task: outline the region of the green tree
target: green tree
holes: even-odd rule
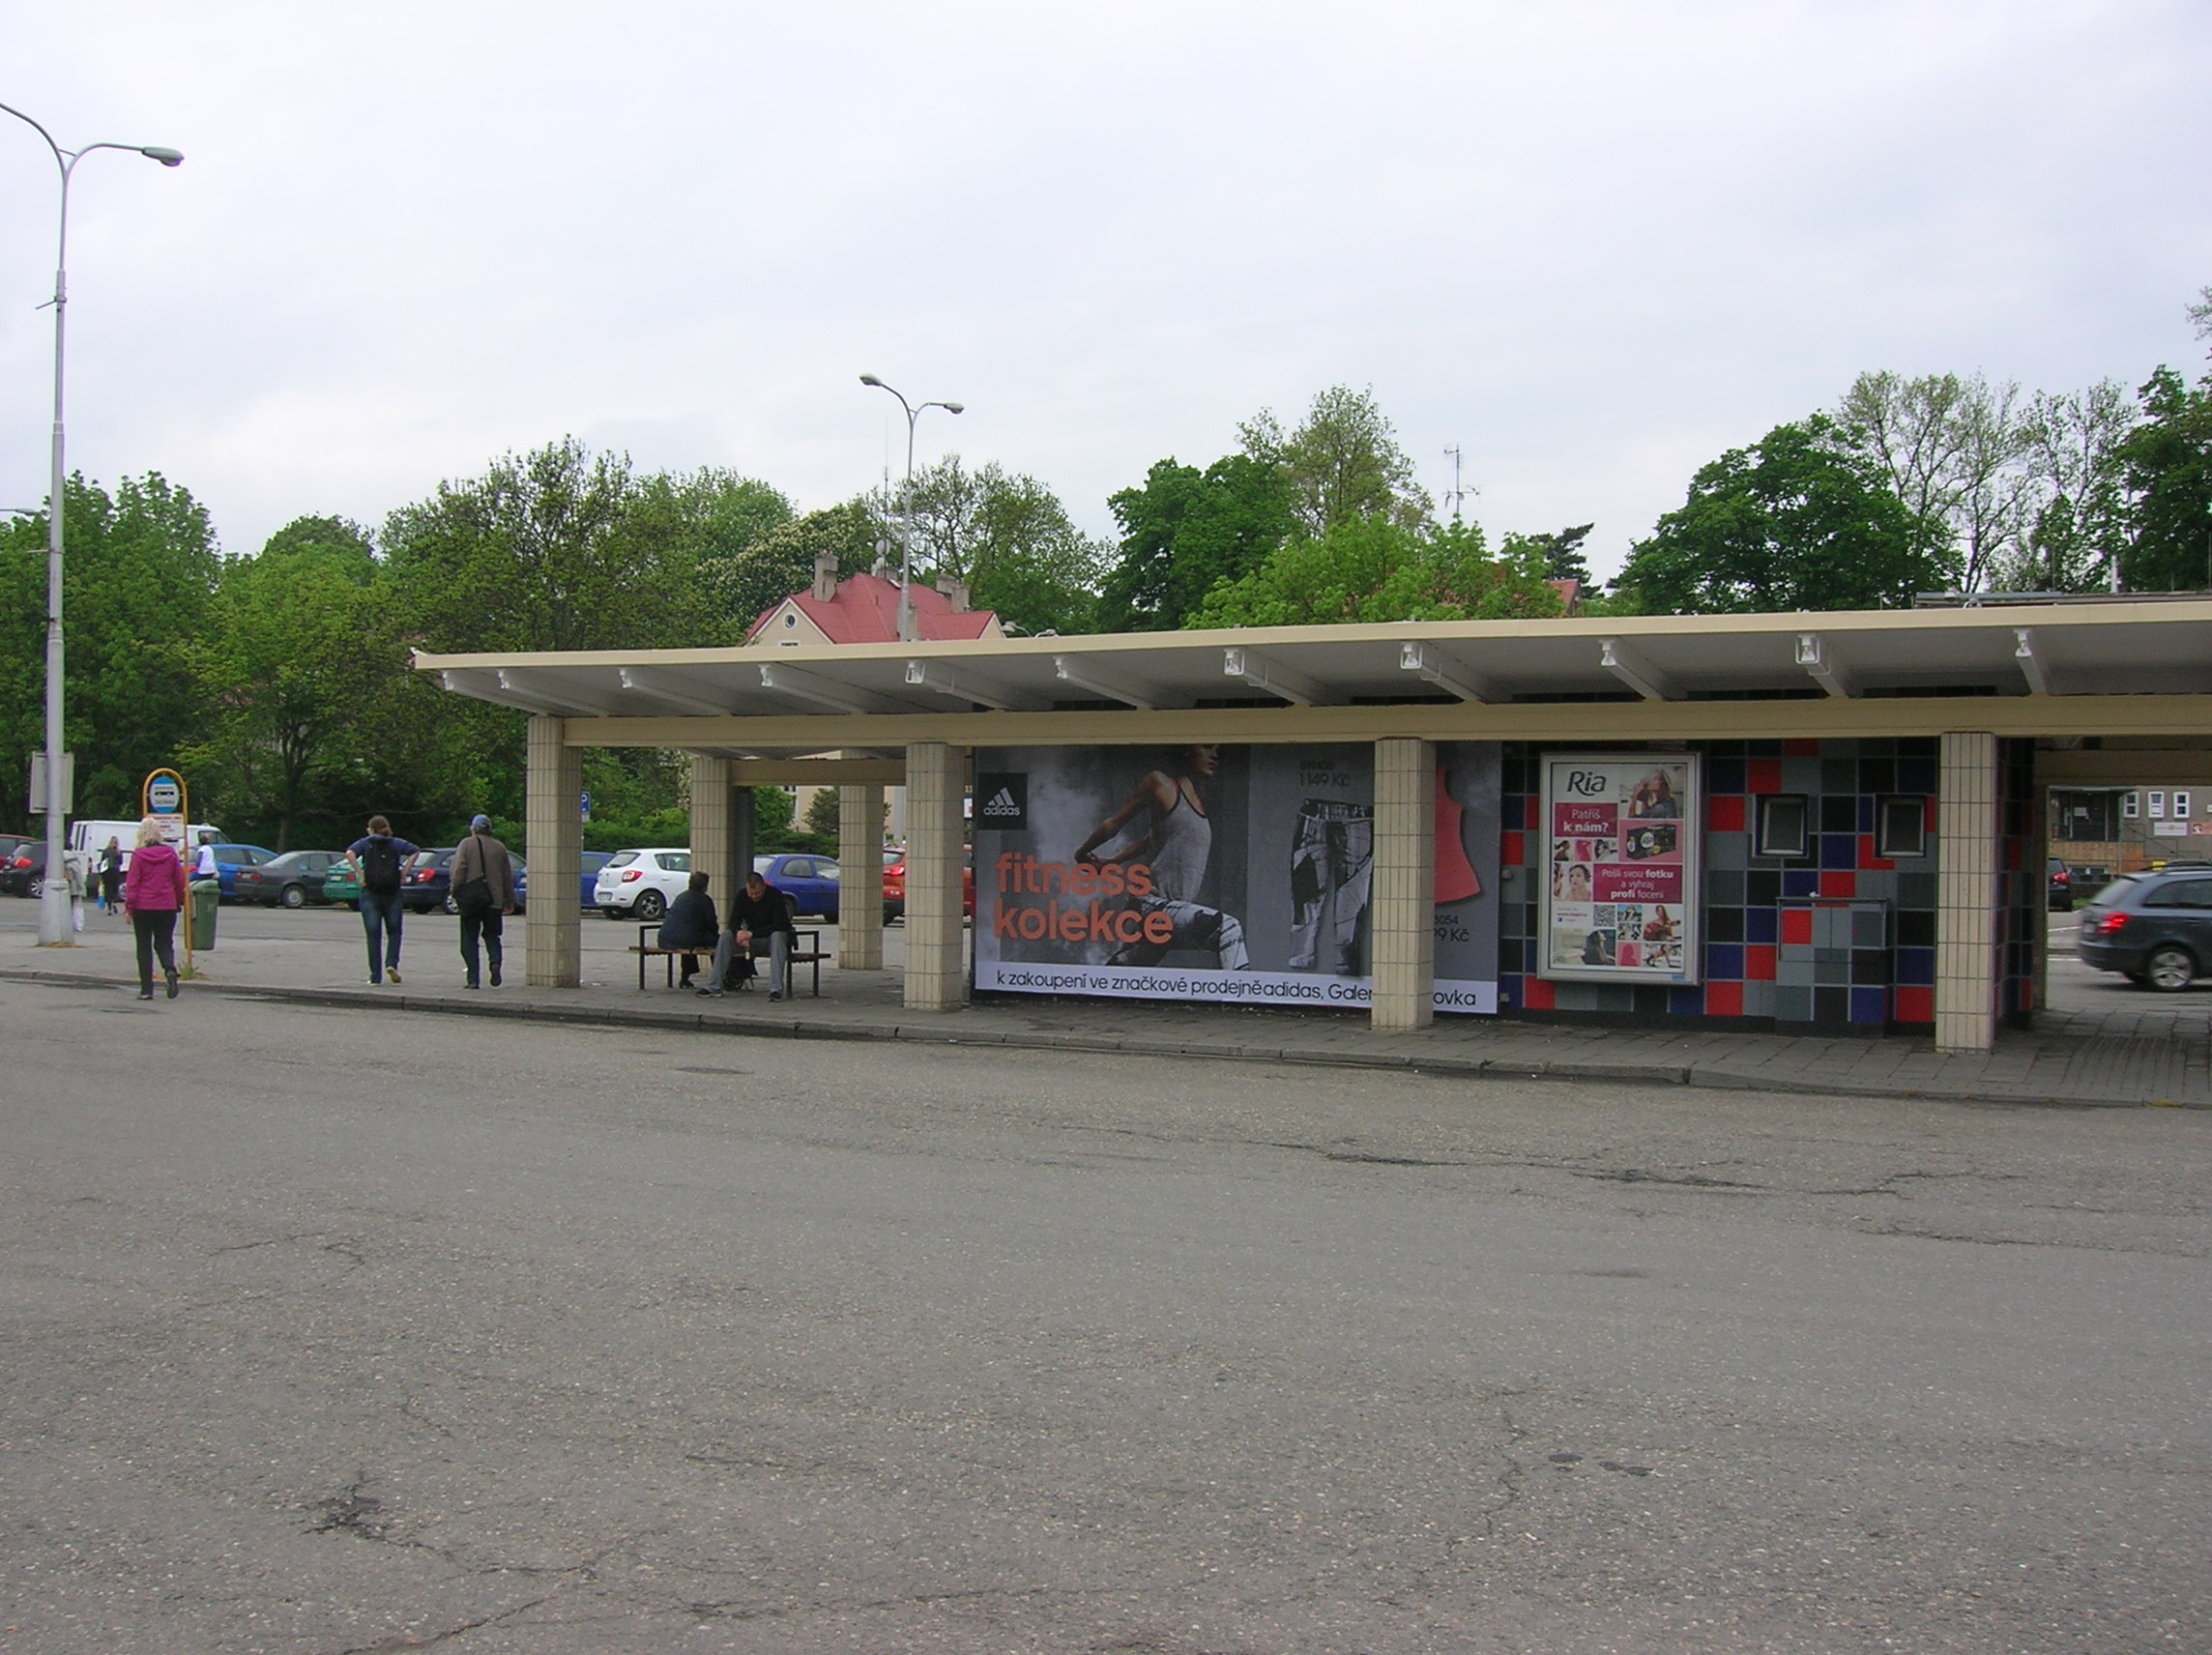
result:
[[[1203,471],[1169,458],[1154,463],[1142,487],[1121,490],[1108,502],[1122,531],[1118,564],[1105,575],[1095,624],[1103,631],[1161,630],[1181,627],[1218,582],[1240,580],[1288,540],[1297,526],[1289,479],[1281,467],[1240,452],[1215,461]]]
[[[441,651],[638,648],[697,644],[710,620],[697,579],[698,545],[662,489],[650,489],[632,474],[626,455],[597,454],[570,437],[523,455],[503,455],[480,478],[441,484],[433,498],[391,512],[381,539],[404,598],[428,647]]]
[[[1006,472],[994,461],[970,471],[955,453],[916,475],[912,495],[917,569],[941,587],[947,579],[966,583],[974,606],[994,610],[1009,630],[1033,633],[1084,631],[1091,627],[1105,549],[1076,529],[1055,493],[1033,477]]]
[[[1540,556],[1528,547],[1503,557],[1489,552],[1480,526],[1460,522],[1415,530],[1380,515],[1346,519],[1318,538],[1295,537],[1240,580],[1218,584],[1187,625],[1195,628],[1557,616],[1563,605]]]
[[[1504,549],[1507,555],[1516,559],[1533,556],[1553,580],[1573,580],[1586,588],[1593,580],[1583,546],[1595,525],[1587,523],[1552,533],[1526,535],[1510,532],[1504,537]]]
[[[88,815],[136,815],[143,774],[157,766],[176,764],[201,714],[186,646],[201,632],[220,562],[208,512],[189,491],[152,473],[119,481],[112,494],[78,475],[67,480],[64,505],[65,740],[75,759],[75,812]],[[28,761],[44,744],[46,519],[43,513],[15,519],[0,534],[0,809],[16,828],[28,825]]]
[[[279,851],[295,847],[305,821],[335,825],[340,807],[352,813],[389,693],[406,667],[387,590],[381,586],[364,536],[329,532],[337,519],[301,519],[276,533],[258,557],[232,561],[223,566],[203,631],[185,646],[201,707],[195,739],[184,751],[187,768],[202,779],[209,809],[219,808],[231,831],[268,831]]]
[[[2191,389],[2177,372],[2162,365],[2139,392],[2143,420],[2117,447],[2131,497],[2130,540],[2119,561],[2125,586],[2136,591],[2212,589],[2212,374]]]
[[[2126,464],[2120,450],[2137,421],[2137,406],[2122,384],[2108,378],[2078,392],[2036,395],[2023,418],[2023,462],[2032,502],[2023,546],[2005,570],[2005,586],[2070,592],[2104,590],[2116,586],[2130,525]]]
[[[704,630],[695,643],[738,643],[765,608],[811,583],[811,554],[799,554],[784,532],[795,518],[789,498],[766,482],[718,468],[703,468],[690,474],[654,474],[640,480],[635,533],[688,555],[704,599]]]
[[[1684,507],[1663,515],[1650,537],[1635,544],[1615,589],[1640,612],[1660,614],[1848,609],[1904,606],[1939,577],[1934,553],[1941,529],[1906,509],[1875,465],[1839,445],[1832,422],[1818,414],[1803,421],[1777,426],[1752,448],[1731,450],[1696,473]]]
[[[1418,528],[1430,519],[1433,502],[1415,481],[1414,466],[1398,445],[1392,424],[1382,413],[1372,393],[1338,385],[1317,394],[1300,423],[1287,435],[1272,411],[1264,411],[1239,426],[1239,437],[1247,455],[1281,469],[1290,483],[1295,508],[1303,531],[1313,538],[1353,518],[1385,515],[1407,529]]]
[[[1909,511],[1943,530],[1938,556],[1944,578],[1958,591],[1979,590],[2017,554],[2030,523],[2034,490],[2032,476],[2022,464],[2030,445],[2030,424],[2018,408],[2019,387],[2011,382],[1993,387],[1982,375],[1936,374],[1911,378],[1885,371],[1860,374],[1836,412],[1835,440],[1844,450],[1872,463]]]
[[[747,560],[747,582],[736,606],[729,611],[734,633],[727,641],[739,642],[769,607],[811,586],[815,556],[826,553],[834,558],[840,570],[846,574],[873,566],[887,533],[872,499],[859,497],[836,506],[803,514],[764,534]]]

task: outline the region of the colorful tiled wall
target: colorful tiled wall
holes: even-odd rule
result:
[[[1536,976],[1538,912],[1532,864],[1543,857],[1537,824],[1540,753],[1559,749],[1509,745],[1504,769],[1500,1005],[1507,1014],[1743,1020],[1773,1028],[1819,1028],[1870,1033],[1933,1027],[1936,908],[1936,741],[1933,739],[1723,742],[1701,744],[1704,759],[1703,984],[1689,987],[1547,981]],[[2005,768],[2006,948],[1999,1009],[2023,1012],[2031,993],[2039,871],[2031,867],[2032,750],[2029,743],[2005,743],[2000,762]],[[1789,861],[1753,857],[1754,798],[1769,793],[1804,794],[1812,805],[1817,856]],[[1877,799],[1899,794],[1925,798],[1929,831],[1922,857],[1891,860],[1875,856]]]

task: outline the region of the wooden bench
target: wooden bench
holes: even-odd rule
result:
[[[657,944],[658,922],[640,923],[638,943],[628,950],[639,957],[639,990],[645,990],[647,959],[654,957],[663,957],[666,986],[676,986],[675,960],[684,956],[710,970],[715,950],[712,945],[699,948],[665,948]],[[820,997],[820,964],[830,956],[822,949],[820,929],[799,929],[794,932],[795,945],[790,956],[793,965],[805,964],[811,967],[811,996]],[[768,944],[756,941],[751,949],[753,959],[768,958]]]

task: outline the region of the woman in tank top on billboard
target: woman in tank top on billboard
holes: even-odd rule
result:
[[[1140,781],[1125,803],[1101,823],[1074,853],[1078,862],[1146,863],[1151,869],[1154,894],[1133,900],[1140,911],[1166,913],[1176,924],[1173,943],[1125,944],[1109,957],[1107,965],[1142,967],[1157,964],[1171,948],[1196,948],[1215,953],[1221,970],[1243,970],[1249,963],[1241,922],[1235,916],[1197,902],[1210,857],[1212,829],[1199,783],[1218,771],[1219,747],[1209,743],[1178,749],[1169,767],[1150,772]],[[1146,830],[1113,855],[1100,858],[1096,849],[1118,838],[1142,814]]]

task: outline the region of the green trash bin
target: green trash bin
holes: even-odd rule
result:
[[[190,882],[191,915],[189,945],[194,952],[211,951],[217,946],[217,919],[220,895],[219,880],[203,879]]]

